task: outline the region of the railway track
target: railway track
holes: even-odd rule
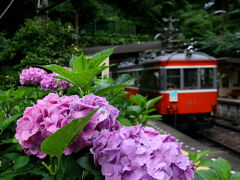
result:
[[[240,158],[240,126],[235,123],[236,122],[232,122],[229,120],[224,119],[217,117],[213,117],[212,121],[213,125],[213,127],[208,129],[205,129],[197,131],[197,133],[199,136],[203,136],[204,138],[214,142],[218,145],[224,146],[226,148],[238,154]],[[188,134],[188,135],[195,136],[195,135]]]

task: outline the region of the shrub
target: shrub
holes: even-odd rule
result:
[[[22,69],[32,66],[47,64],[54,64],[67,65],[69,64],[69,60],[72,54],[76,54],[80,51],[74,43],[75,41],[75,36],[73,27],[69,24],[63,24],[59,21],[50,21],[52,20],[41,21],[37,18],[33,19],[27,19],[24,24],[15,34],[10,40],[7,40],[1,35],[0,39],[4,39],[3,43],[0,44],[0,64],[2,67],[0,73],[0,89],[6,89],[10,87],[18,85],[18,75]]]

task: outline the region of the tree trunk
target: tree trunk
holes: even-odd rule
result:
[[[75,27],[76,41],[75,40],[77,46],[79,42],[78,41],[79,36],[78,38],[79,34],[79,13],[78,9],[76,9],[75,16]]]

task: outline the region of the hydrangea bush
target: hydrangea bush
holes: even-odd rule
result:
[[[25,111],[22,118],[17,121],[16,138],[23,149],[25,153],[35,155],[40,158],[44,158],[46,155],[40,149],[42,142],[49,136],[55,132],[62,127],[69,123],[74,119],[80,118],[85,116],[94,109],[101,107],[98,111],[88,123],[83,130],[80,135],[76,138],[74,142],[70,144],[64,152],[65,155],[69,155],[73,152],[77,152],[85,147],[89,147],[93,144],[91,140],[95,130],[99,131],[106,128],[110,130],[120,129],[120,124],[116,119],[119,113],[117,109],[110,105],[108,103],[105,98],[96,96],[92,94],[79,98],[77,95],[73,96],[68,96],[60,97],[56,94],[51,93],[41,100],[38,100],[36,104],[31,107],[28,107]]]
[[[21,85],[40,85],[40,86],[43,90],[55,92],[56,90],[60,90],[60,88],[65,89],[69,89],[71,87],[71,83],[67,82],[63,80],[58,80],[60,84],[61,87],[59,87],[59,85],[56,78],[54,78],[54,76],[58,76],[60,75],[54,72],[49,74],[44,70],[39,68],[34,67],[30,67],[30,68],[22,70],[22,72],[19,77]],[[67,69],[71,71],[72,69],[68,67],[64,67]]]
[[[185,180],[192,180],[194,176],[194,167],[193,162],[188,159],[181,151],[181,145],[177,142],[175,138],[170,135],[161,135],[156,131],[149,127],[141,127],[141,124],[136,126],[128,127],[123,127],[118,131],[110,131],[107,129],[95,133],[93,144],[91,151],[94,156],[95,165],[100,165],[102,168],[102,173],[106,178],[106,180],[174,180],[178,179]]]
[[[21,85],[36,85],[40,84],[40,83],[47,74],[48,73],[44,70],[39,68],[29,67],[31,68],[22,70],[21,74],[20,75],[20,81]]]

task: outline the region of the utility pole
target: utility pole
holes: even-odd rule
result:
[[[162,17],[163,22],[168,26],[164,27],[164,32],[156,34],[154,38],[155,40],[158,39],[162,39],[163,43],[165,47],[165,51],[176,51],[174,50],[179,49],[179,42],[183,41],[184,39],[184,35],[181,33],[179,33],[178,29],[174,27],[174,23],[178,22],[179,20],[178,18],[174,18],[171,16],[167,17],[169,18],[164,17],[163,19]]]
[[[37,13],[38,15],[40,11],[46,9],[48,6],[48,0],[38,0],[37,5]],[[42,21],[46,20],[48,17],[48,11],[44,11],[46,12],[40,14],[39,17]]]

